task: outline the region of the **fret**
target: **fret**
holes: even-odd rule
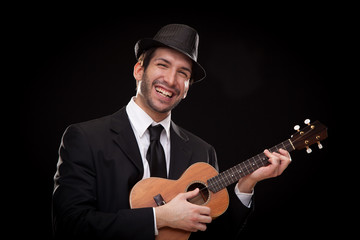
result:
[[[238,175],[234,170],[234,168],[230,168],[229,170],[230,178],[231,176],[231,181],[233,181],[239,179],[238,176]]]
[[[251,166],[252,170],[254,171],[259,168],[255,167],[255,163],[252,159]]]
[[[229,175],[228,174],[224,174],[224,181],[226,185],[230,185],[231,183],[231,181],[229,179]]]
[[[278,150],[276,146],[273,147],[269,149],[267,149],[271,152],[277,152]]]
[[[254,160],[253,158],[249,159],[252,161],[249,161],[249,164],[252,170],[253,171],[254,171],[258,168],[254,168],[255,165]]]
[[[224,175],[225,174],[221,174],[221,176],[219,173],[219,179],[218,177],[219,183],[219,187],[221,187],[226,186],[223,179]]]
[[[279,149],[282,148],[290,152],[291,151],[295,150],[294,149],[291,142],[290,143],[290,139],[287,140],[269,149],[270,152],[278,152]]]
[[[232,177],[232,181],[236,181],[236,180],[241,178],[242,177],[241,174],[240,170],[238,170],[237,166],[235,166],[231,168],[230,169]]]
[[[257,155],[259,159],[259,161],[261,165],[261,166],[265,166],[268,162],[268,159],[264,153],[261,153]]]
[[[261,164],[261,160],[258,155],[257,155],[253,157],[256,165],[257,168],[258,166],[258,168],[262,166]]]
[[[245,174],[248,175],[250,172],[247,167],[246,163],[248,162],[246,161],[245,160],[242,164],[242,167]]]
[[[287,148],[284,143],[285,142],[280,143],[282,144],[283,149],[287,150]]]
[[[234,168],[230,168],[231,174],[232,179],[235,180],[240,178],[237,178],[241,176],[238,176],[237,172],[234,171]]]
[[[259,154],[255,156],[257,159],[258,167],[261,167],[262,166],[261,161],[262,163],[261,158]]]
[[[220,175],[219,174],[219,178],[221,182],[220,182],[219,186],[222,188],[223,188],[227,186],[224,180],[224,174]]]

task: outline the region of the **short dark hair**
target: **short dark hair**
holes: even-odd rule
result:
[[[155,52],[156,48],[157,47],[154,47],[146,50],[139,56],[138,61],[142,62],[142,66],[144,67],[144,70],[146,70],[149,64],[154,52]]]

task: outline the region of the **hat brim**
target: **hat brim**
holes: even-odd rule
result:
[[[202,66],[189,55],[189,54],[182,50],[176,47],[166,44],[163,43],[150,38],[146,38],[138,41],[135,46],[135,55],[137,60],[143,52],[151,48],[156,47],[168,47],[176,50],[182,53],[191,59],[193,64],[192,71],[192,78],[194,81],[194,83],[203,80],[206,76],[206,72]]]

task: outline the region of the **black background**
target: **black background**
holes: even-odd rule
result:
[[[141,5],[136,5],[85,9],[81,6],[35,6],[13,15],[11,19],[18,24],[11,31],[12,48],[17,64],[15,85],[21,94],[20,106],[15,109],[19,116],[22,136],[15,141],[23,147],[14,151],[19,156],[12,161],[17,166],[10,180],[20,180],[20,186],[14,190],[20,203],[16,208],[21,213],[12,215],[16,228],[11,234],[16,235],[26,232],[30,236],[51,238],[51,197],[60,141],[65,128],[70,124],[111,114],[126,104],[135,93],[135,81],[132,75],[132,68],[135,63],[134,46],[138,39],[153,36],[161,26],[170,23],[184,23],[196,28],[200,36],[199,61],[207,71],[207,79],[191,87],[188,96],[172,113],[172,119],[181,126],[193,132],[214,146],[217,151],[220,169],[224,170],[290,137],[296,124],[304,126],[304,119],[318,120],[328,126],[329,138],[323,142],[324,149],[320,150],[313,146],[313,154],[307,154],[304,150],[292,152],[293,162],[280,177],[260,182],[255,189],[255,210],[243,232],[243,239],[271,236],[283,239],[290,237],[322,236],[335,231],[340,220],[336,218],[343,200],[339,195],[334,170],[335,137],[339,132],[338,110],[340,106],[336,92],[338,86],[339,56],[344,46],[344,12],[335,6],[280,6],[264,7],[260,13],[257,8],[231,5],[224,7],[211,6],[205,11],[203,6],[196,8],[186,7],[152,8]]]

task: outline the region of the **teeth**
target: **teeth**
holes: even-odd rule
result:
[[[156,87],[156,89],[155,87],[156,91],[166,96],[171,98],[172,97],[172,93],[165,90],[161,88]]]

